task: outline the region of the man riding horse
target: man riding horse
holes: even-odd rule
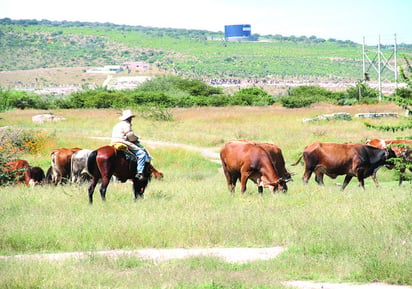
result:
[[[136,136],[132,129],[132,119],[136,116],[129,110],[124,110],[119,118],[121,121],[114,126],[112,131],[111,144],[116,147],[119,146],[116,144],[123,144],[136,156],[137,160],[137,172],[135,176],[138,180],[143,180],[143,170],[146,162],[151,160],[151,156],[144,147],[140,144],[138,136]]]

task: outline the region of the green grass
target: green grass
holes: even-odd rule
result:
[[[88,204],[87,185],[41,186],[32,188],[21,186],[0,188],[0,255],[6,255],[119,249],[162,248],[254,247],[284,246],[289,249],[275,259],[244,264],[227,264],[216,258],[191,258],[184,260],[173,260],[158,264],[129,257],[112,259],[91,254],[86,259],[58,261],[26,260],[0,260],[0,288],[284,288],[281,282],[287,280],[314,280],[328,282],[381,282],[412,285],[412,213],[411,183],[407,182],[399,188],[393,171],[382,169],[377,173],[382,188],[376,189],[371,178],[366,179],[366,190],[361,190],[354,178],[343,193],[335,183],[342,183],[343,175],[334,180],[325,177],[325,187],[319,187],[312,178],[306,186],[302,182],[303,166],[290,167],[304,146],[315,140],[326,141],[360,141],[368,136],[391,138],[397,136],[391,132],[377,132],[366,128],[361,120],[302,123],[301,119],[319,114],[345,110],[353,114],[360,111],[397,111],[391,104],[371,106],[337,107],[322,104],[309,109],[290,110],[276,107],[243,108],[239,107],[180,109],[173,110],[174,122],[154,122],[137,117],[133,123],[136,131],[142,138],[176,142],[218,149],[221,144],[232,138],[240,138],[277,143],[283,150],[288,169],[296,173],[287,193],[272,195],[265,189],[263,196],[258,195],[256,185],[250,182],[244,196],[239,195],[239,183],[234,196],[230,196],[220,166],[204,158],[197,152],[174,147],[148,148],[154,157],[154,165],[166,175],[162,181],[152,180],[147,189],[143,200],[133,203],[132,184],[109,183],[106,203],[101,202],[97,186],[92,207]],[[65,115],[66,121],[34,126],[30,117],[40,111],[7,111],[0,115],[0,124],[50,132],[50,141],[40,154],[23,156],[33,164],[49,164],[49,150],[55,147],[77,146],[95,148],[109,141],[89,137],[110,136],[111,127],[117,120],[117,110],[97,110],[55,111],[55,115]],[[402,135],[407,136],[412,131],[404,131]]]

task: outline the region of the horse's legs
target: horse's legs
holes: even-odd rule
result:
[[[143,198],[144,196],[145,186],[139,185],[139,183],[140,181],[136,179],[133,179],[133,183],[134,197],[134,201],[137,201],[138,198]]]
[[[102,176],[102,183],[100,189],[100,193],[102,201],[106,201],[106,195],[107,187],[110,181],[111,175],[106,175],[108,176]]]
[[[93,202],[93,194],[98,181],[98,178],[94,177],[93,177],[90,185],[88,189],[89,203],[90,204],[94,203]]]

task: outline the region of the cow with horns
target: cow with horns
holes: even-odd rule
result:
[[[342,187],[343,191],[354,176],[358,177],[359,185],[364,189],[364,179],[375,174],[379,168],[388,164],[387,160],[393,155],[393,151],[384,149],[380,149],[369,145],[358,143],[348,143],[316,142],[306,147],[303,153],[294,165],[297,165],[303,156],[305,169],[303,177],[304,183],[307,183],[313,173],[315,173],[315,181],[320,185],[324,184],[323,179],[324,173],[333,179],[340,175],[346,175]]]
[[[263,193],[263,187],[268,187],[273,192],[279,189],[286,191],[287,189],[286,183],[291,180],[290,175],[284,167],[284,161],[280,149],[269,144],[264,144],[255,142],[234,140],[224,144],[220,152],[220,156],[229,191],[233,194],[237,180],[240,180],[241,186],[241,193],[245,193],[248,178],[257,184],[259,193]]]

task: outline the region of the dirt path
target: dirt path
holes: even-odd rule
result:
[[[281,282],[285,285],[302,289],[411,289],[412,287],[408,286],[394,285],[383,283],[373,282],[375,283],[361,284],[339,283],[324,283],[308,281],[287,281],[285,282]]]
[[[182,148],[188,150],[200,152],[202,156],[209,160],[220,164],[221,163],[219,153],[215,151],[219,149],[208,148],[204,147],[200,147],[189,145],[177,143],[168,142],[151,140],[145,140],[142,142],[153,148],[163,147],[167,146],[171,147],[175,147]]]
[[[110,258],[133,257],[139,258],[145,260],[149,260],[158,263],[174,259],[182,259],[192,257],[215,257],[220,258],[226,262],[231,263],[246,263],[258,260],[268,260],[276,257],[287,249],[280,247],[258,248],[239,248],[209,248],[187,249],[182,248],[168,249],[152,249],[130,250],[117,250],[97,251],[75,252],[44,254],[15,255],[11,256],[0,256],[0,260],[38,260],[63,261],[72,258],[82,259],[92,256],[102,256]],[[302,289],[412,289],[412,286],[404,286],[381,283],[356,284],[344,283],[328,283],[308,281],[286,281],[282,283],[286,286]]]
[[[167,249],[152,249],[130,250],[116,250],[96,251],[74,252],[47,254],[32,254],[26,255],[0,256],[0,260],[20,259],[25,260],[29,259],[34,260],[38,259],[56,261],[67,260],[65,259],[74,258],[82,259],[92,256],[102,256],[111,258],[130,257],[134,257],[146,260],[150,260],[158,263],[174,259],[182,259],[192,257],[218,257],[229,263],[245,263],[257,260],[268,260],[276,257],[286,249],[282,247],[272,247],[268,248],[203,248],[187,249],[183,248]]]

